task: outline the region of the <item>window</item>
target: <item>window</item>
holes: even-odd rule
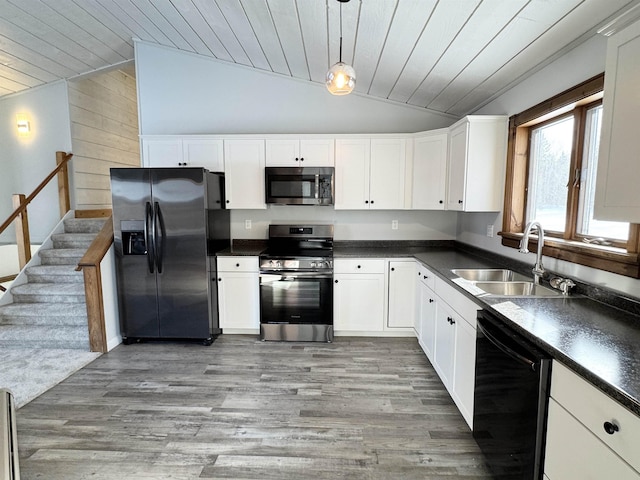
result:
[[[640,263],[638,257],[639,225],[620,222],[601,221],[593,218],[593,211],[602,111],[601,101],[604,75],[600,75],[509,119],[510,130],[502,239],[503,245],[517,247],[526,223],[537,219],[542,225],[547,235],[544,251],[545,255],[633,277],[640,278]]]

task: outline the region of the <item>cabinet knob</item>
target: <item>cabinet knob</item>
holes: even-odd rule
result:
[[[240,264],[238,263],[236,263],[236,267],[240,267]]]
[[[447,317],[448,324],[449,322],[451,325],[455,324],[455,322],[452,317]]]
[[[443,200],[439,200],[439,204],[443,204],[444,203]]]
[[[369,202],[372,204],[375,202],[372,200]]]
[[[425,276],[424,274],[423,279],[428,279],[429,278],[426,274]]]
[[[296,162],[299,161],[299,158],[296,157],[295,160]]]
[[[367,200],[365,200],[365,204],[368,204],[370,202]]]
[[[226,200],[226,203],[229,204],[230,202],[230,200]]]
[[[461,204],[463,203],[463,200],[458,200],[458,203]]]
[[[393,267],[392,266],[391,271],[395,271],[395,268]]]
[[[301,162],[305,160],[304,159],[302,156],[300,159]]]
[[[218,281],[221,282],[222,280],[222,278],[218,278]]]
[[[361,265],[357,265],[357,268],[360,269],[361,267]]]
[[[333,281],[335,282],[333,283],[336,283],[337,285],[338,281],[337,279]]]
[[[607,421],[605,421],[603,426],[606,433],[612,435],[617,432],[619,431],[619,427],[617,424]]]
[[[430,298],[429,301],[429,303],[433,303],[434,301],[434,300]]]

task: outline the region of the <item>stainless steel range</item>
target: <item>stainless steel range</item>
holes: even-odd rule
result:
[[[333,225],[269,225],[268,249],[260,256],[260,288],[261,340],[290,341],[311,341],[332,342],[333,335]]]

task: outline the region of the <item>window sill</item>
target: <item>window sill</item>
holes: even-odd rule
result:
[[[629,253],[620,248],[597,245],[591,245],[575,241],[570,241],[552,237],[546,237],[542,253],[546,256],[626,276],[634,278],[640,278],[640,257],[638,253]],[[519,248],[519,244],[524,234],[519,233],[499,232],[502,239],[502,245],[513,248]],[[529,246],[529,251],[535,251],[537,244],[537,239],[531,239]]]

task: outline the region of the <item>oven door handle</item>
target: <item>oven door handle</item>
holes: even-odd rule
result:
[[[488,328],[479,321],[477,323],[477,327],[485,336],[492,344],[502,351],[507,355],[516,360],[530,367],[532,371],[536,372],[537,362],[530,359],[522,355],[496,338],[495,336],[491,334]]]
[[[273,280],[273,277],[279,277],[283,280],[291,281],[298,279],[333,279],[333,273],[319,272],[304,272],[282,271],[273,271],[271,272],[260,272],[260,278],[271,279]]]

